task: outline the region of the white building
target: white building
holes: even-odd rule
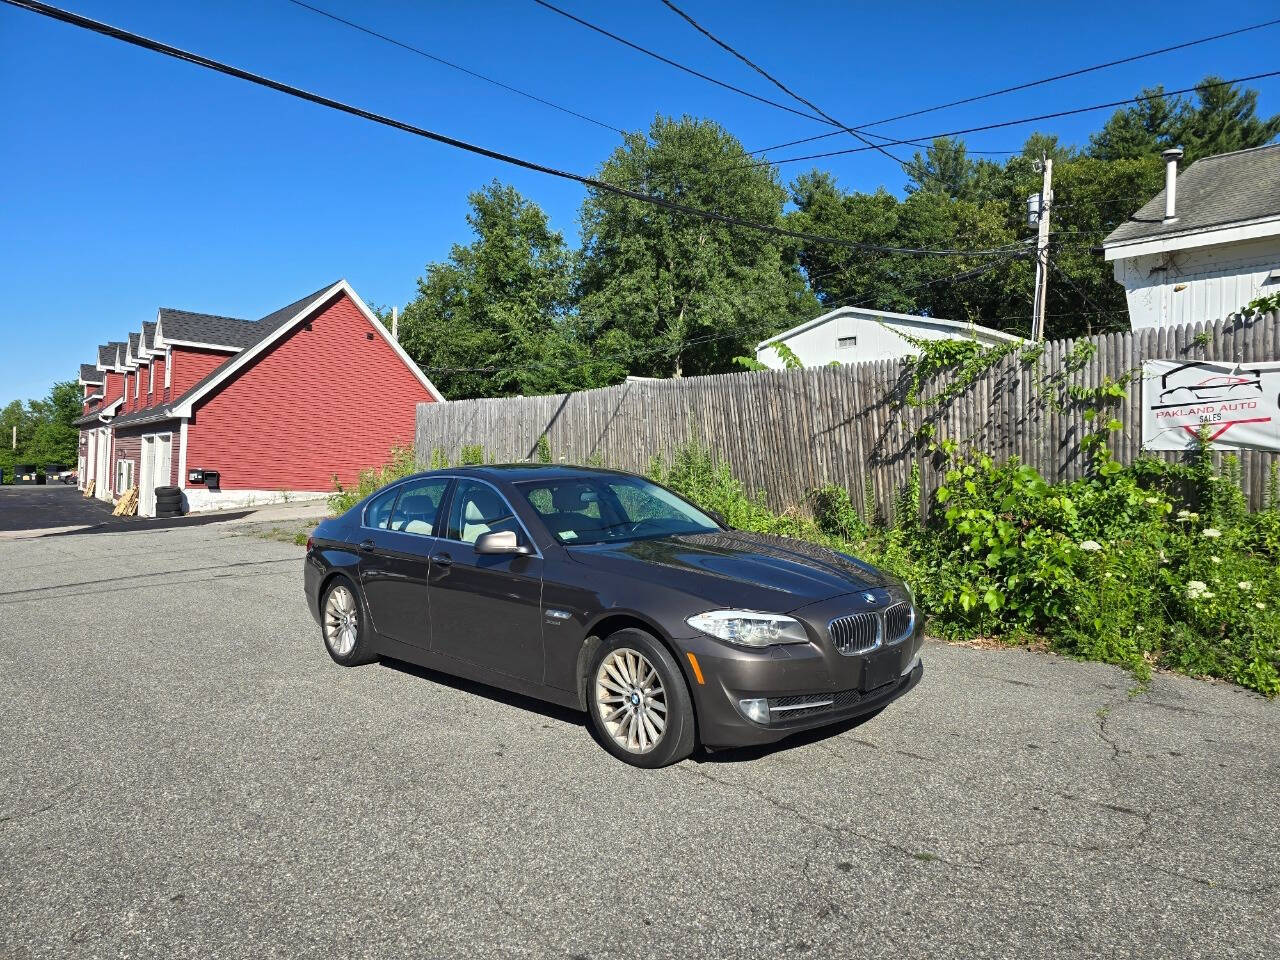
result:
[[[790,348],[806,368],[826,365],[834,361],[846,363],[898,358],[918,354],[919,350],[906,337],[918,340],[969,339],[991,346],[1022,339],[1013,335],[973,324],[937,318],[852,307],[841,307],[759,343],[756,352],[756,360],[772,368],[781,369],[786,365],[772,345],[781,342]]]
[[[1166,188],[1104,240],[1105,259],[1113,262],[1114,276],[1125,287],[1131,328],[1168,327],[1195,321],[1206,322],[1226,318],[1254,299],[1280,291],[1280,145],[1271,145],[1200,159],[1177,174],[1181,150],[1166,151]]]

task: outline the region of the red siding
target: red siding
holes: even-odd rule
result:
[[[360,470],[385,463],[393,446],[413,444],[417,403],[435,399],[343,292],[314,315],[309,324],[294,329],[198,407],[188,427],[187,469],[217,469],[223,489],[331,491],[335,474],[345,485],[354,481]]]
[[[173,398],[178,398],[232,355],[222,352],[174,346],[172,350],[172,361],[171,394]]]
[[[122,395],[122,378],[119,373],[111,372],[104,373],[104,391],[102,405],[105,406],[110,404],[114,400]]]
[[[154,373],[154,380],[148,377],[148,385],[151,390],[148,396],[147,406],[154,406],[164,401],[164,358],[156,357],[151,360]]]

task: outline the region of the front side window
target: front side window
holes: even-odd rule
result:
[[[517,486],[558,541],[566,545],[587,544],[688,534],[718,532],[721,528],[712,518],[665,489],[642,478],[603,475],[522,483]]]
[[[390,519],[389,529],[411,534],[434,536],[437,531],[438,510],[449,481],[445,478],[433,478],[409,482],[400,487],[400,495]]]
[[[485,533],[511,531],[520,536],[522,529],[511,508],[504,498],[488,485],[474,480],[460,480],[452,498],[446,536],[450,539],[473,545]]]
[[[366,506],[365,513],[364,526],[379,529],[388,529],[391,515],[395,503],[396,497],[400,491],[398,486],[376,497]]]

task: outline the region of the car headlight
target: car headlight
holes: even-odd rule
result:
[[[808,642],[809,638],[802,624],[794,618],[782,615],[742,610],[714,610],[688,618],[687,623],[696,629],[723,640],[744,646],[761,647],[777,644]]]

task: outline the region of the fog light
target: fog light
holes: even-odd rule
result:
[[[770,719],[770,711],[767,699],[760,698],[758,699],[743,699],[739,701],[740,709],[746,717],[755,722],[766,725]]]

